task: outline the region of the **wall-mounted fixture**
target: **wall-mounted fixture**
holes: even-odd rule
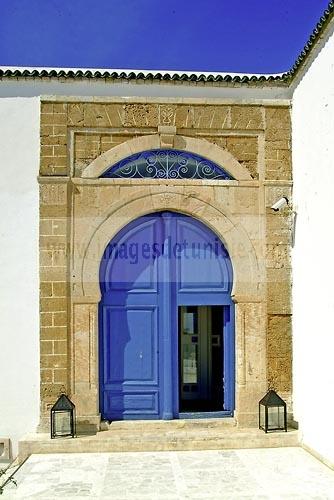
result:
[[[271,206],[271,209],[276,212],[282,209],[287,206],[288,206],[289,202],[288,198],[284,196],[285,197],[282,197],[275,203]]]

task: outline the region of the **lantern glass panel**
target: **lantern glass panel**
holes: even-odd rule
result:
[[[268,407],[268,430],[283,429],[284,429],[284,407]]]
[[[62,436],[70,435],[72,431],[71,430],[71,412],[67,411],[57,411],[54,415],[54,431],[55,435]]]
[[[269,407],[268,410],[268,430],[274,429],[278,428],[278,417],[279,419],[278,412],[279,408],[277,407]]]

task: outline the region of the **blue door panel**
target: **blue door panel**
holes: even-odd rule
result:
[[[177,218],[177,241],[182,242],[183,248],[180,259],[177,259],[177,282],[178,292],[190,291],[194,291],[202,293],[208,291],[223,293],[228,293],[231,285],[229,277],[231,273],[228,265],[229,259],[221,242],[217,236],[197,221],[189,225],[189,221]]]
[[[109,335],[106,331],[104,338],[104,353],[107,353],[104,365],[106,370],[104,376],[105,384],[114,384],[121,383],[125,386],[131,384],[158,384],[157,369],[157,355],[158,351],[157,326],[157,309],[153,307],[144,309],[115,306],[103,306],[105,326],[109,329]],[[111,335],[113,328],[115,331],[115,335]],[[108,361],[111,356],[111,362]]]
[[[225,305],[230,312],[224,331],[224,343],[229,351],[224,353],[224,376],[227,394],[225,408],[232,413],[234,406],[234,343],[233,304],[231,300],[232,270],[230,259],[224,247],[216,235],[201,223],[190,217],[170,212],[162,212],[139,218],[121,230],[106,248],[100,267],[100,283],[102,295],[99,315],[100,337],[100,410],[103,418],[112,420],[133,419],[173,418],[178,416],[178,305]]]
[[[157,344],[157,334],[158,336],[156,317],[156,310],[148,309],[137,309],[127,308],[125,312],[127,317],[127,326],[129,333],[129,341],[126,346],[124,352],[124,383],[135,383],[135,381],[145,384],[157,384],[157,355],[158,351]]]
[[[151,249],[159,236],[158,234],[157,221],[154,220],[148,221],[147,220],[138,227],[131,229],[108,247],[109,251],[105,255],[107,260],[105,271],[108,277],[108,285],[111,290],[121,290],[130,291],[141,290],[145,289],[157,292],[156,286],[158,282],[157,277],[157,267],[155,264],[156,255]]]
[[[145,418],[150,419],[159,418],[159,395],[155,393],[146,392],[134,389],[132,393],[130,392],[125,394],[121,391],[117,392],[112,390],[105,393],[104,407],[110,408],[107,418],[111,420],[130,419],[140,419]]]

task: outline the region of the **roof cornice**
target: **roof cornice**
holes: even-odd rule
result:
[[[175,71],[158,71],[142,70],[114,69],[110,70],[106,69],[78,68],[40,68],[36,67],[32,68],[16,67],[0,67],[0,78],[54,78],[77,79],[93,79],[132,80],[176,82],[191,82],[204,83],[208,82],[217,83],[238,83],[277,82],[283,82],[287,74],[250,74],[203,72]]]
[[[324,35],[327,28],[334,16],[334,0],[331,0],[319,20],[312,32],[306,44],[303,49],[298,56],[293,65],[291,69],[287,72],[287,76],[288,80],[292,81],[299,72],[305,65],[311,53],[323,35]]]

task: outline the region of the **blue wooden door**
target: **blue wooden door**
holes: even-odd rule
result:
[[[229,308],[233,307],[230,296],[232,281],[232,269],[227,252],[215,234],[204,225],[190,217],[170,212],[162,212],[139,218],[121,230],[105,250],[100,269],[100,280],[102,296],[99,314],[100,336],[100,410],[103,418],[112,420],[125,419],[169,419],[178,416],[179,409],[178,396],[179,361],[178,354],[178,307],[190,305],[224,305]],[[226,380],[226,410],[230,415],[234,406],[234,337],[232,325],[223,330],[227,347],[224,353],[224,366],[229,367],[229,373],[223,373]]]
[[[163,319],[159,313],[159,305],[162,299],[159,275],[161,271],[157,263],[157,254],[145,250],[161,244],[162,234],[161,218],[143,218],[120,232],[107,248],[104,254],[100,271],[102,294],[102,300],[100,306],[100,324],[102,328],[100,351],[102,357],[100,361],[101,397],[101,408],[103,417],[110,419],[162,418],[160,400],[162,396],[163,387],[161,383],[161,365],[159,361],[159,353],[162,346],[158,333],[162,327]]]

